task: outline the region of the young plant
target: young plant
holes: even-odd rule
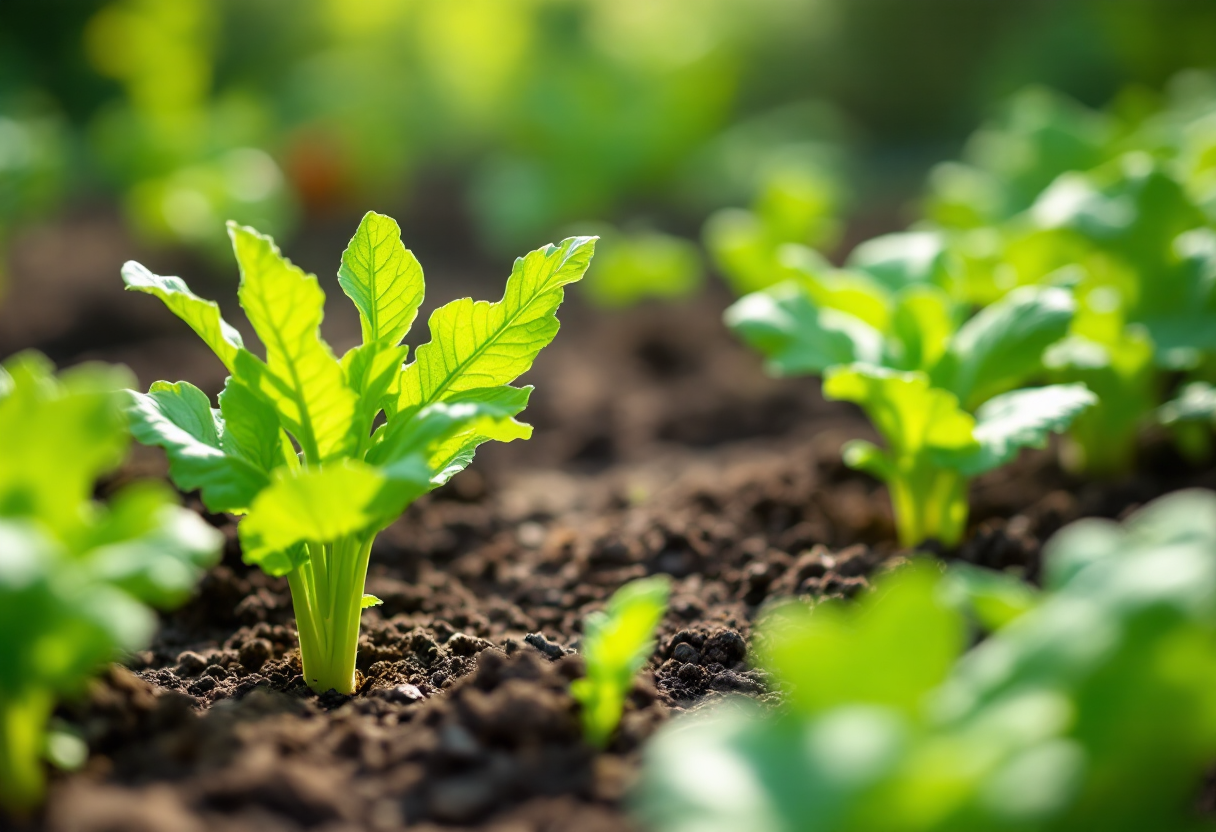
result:
[[[165,610],[186,601],[202,571],[218,560],[223,535],[177,504],[173,491],[156,483],[135,483],[119,490],[107,506],[92,499],[95,479],[115,470],[125,458],[129,439],[122,412],[123,390],[131,378],[123,369],[90,364],[68,370],[57,378],[49,361],[37,353],[24,353],[0,365],[0,808],[19,814],[37,805],[44,791],[43,759],[59,762],[83,751],[77,739],[48,732],[48,723],[57,700],[81,693],[89,679],[111,660],[146,646],[157,623],[151,605]]]
[[[636,675],[654,651],[656,629],[666,611],[671,582],[666,576],[656,576],[627,583],[612,596],[605,611],[592,614],[585,620],[583,646],[587,676],[572,683],[571,694],[581,703],[584,733],[588,741],[600,748],[607,746],[622,716],[625,701]]]
[[[564,285],[581,279],[593,254],[595,238],[573,237],[517,259],[500,302],[456,300],[434,311],[429,322],[431,340],[416,349],[413,362],[403,366],[408,347],[400,345],[415,319],[425,291],[421,266],[403,244],[393,219],[369,211],[343,254],[337,281],[359,310],[364,342],[337,359],[319,334],[325,296],[317,281],[284,258],[270,238],[231,222],[228,228],[240,269],[239,301],[268,353],[264,360],[245,347],[237,331],[221,319],[217,305],[194,296],[179,278],[154,275],[135,262],[123,267],[127,288],[157,296],[200,335],[231,372],[216,410],[200,390],[186,382],[155,382],[147,395],[133,394],[129,411],[135,438],[168,451],[172,479],[184,490],[198,489],[208,510],[242,515],[239,532],[245,562],[288,580],[296,615],[305,680],[317,692],[354,693],[356,651],[362,609],[380,602],[363,591],[373,540],[413,501],[467,467],[480,443],[528,438],[532,429],[514,418],[526,407],[532,388],[511,386],[556,335]]]
[[[1211,693],[1216,677],[1216,497],[1210,492],[1180,492],[1148,505],[1122,525],[1102,520],[1084,520],[1061,531],[1044,550],[1044,590],[1014,589],[1008,578],[943,575],[938,565],[914,562],[884,577],[856,603],[785,604],[770,611],[758,624],[755,655],[784,697],[780,707],[763,709],[745,700],[729,701],[671,721],[647,747],[637,802],[647,829],[770,832],[964,832],[969,829],[1020,832],[1204,830],[1193,801],[1216,752],[1216,728]],[[994,613],[991,634],[976,647],[958,598],[960,589]]]
[[[626,231],[607,228],[601,235],[595,262],[581,286],[583,292],[595,305],[609,309],[628,307],[647,299],[677,300],[693,296],[704,284],[704,271],[699,249],[691,242],[679,237],[652,230]]]
[[[824,395],[860,404],[886,443],[885,451],[866,441],[852,441],[844,449],[845,464],[872,474],[889,485],[900,543],[910,547],[932,538],[952,547],[960,541],[968,516],[967,487],[970,478],[1010,462],[1022,447],[1043,447],[1050,433],[1064,430],[1095,398],[1081,383],[1019,389],[1043,370],[1043,351],[1066,334],[1074,312],[1073,296],[1058,287],[1027,287],[1008,295],[959,326],[959,311],[942,288],[907,276],[927,273],[908,264],[912,257],[875,256],[889,285],[904,287],[893,291],[867,273],[804,273],[800,278],[745,297],[726,311],[726,323],[744,340],[767,356],[769,371],[779,375],[824,373]],[[902,253],[916,252],[917,246],[904,246]]]
[[[950,390],[931,386],[929,377],[919,372],[904,373],[863,363],[828,368],[823,387],[826,398],[852,401],[863,408],[886,443],[886,450],[864,440],[852,440],[843,448],[844,463],[886,482],[890,491],[900,542],[909,548],[932,538],[951,548],[961,541],[968,515],[968,488],[970,479],[1011,462],[1023,447],[1045,448],[1049,434],[1065,430],[1074,418],[1097,400],[1082,384],[1064,384],[1017,390],[997,396],[979,407],[974,416],[960,407],[958,397]]]

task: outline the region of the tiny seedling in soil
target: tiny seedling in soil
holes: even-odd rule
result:
[[[1087,519],[1062,530],[1045,548],[1043,591],[1019,587],[1010,576],[954,575],[925,560],[887,574],[857,604],[789,602],[763,616],[756,638],[760,663],[785,695],[779,708],[766,710],[747,700],[728,701],[673,721],[648,745],[637,803],[649,829],[769,832],[794,829],[828,832],[962,832],[966,830],[1201,830],[1194,804],[1216,750],[1211,691],[1216,682],[1216,494],[1192,490],[1167,496],[1136,513],[1125,524]],[[969,618],[982,619],[992,634],[969,651]]]
[[[221,319],[217,305],[193,295],[180,278],[157,276],[133,262],[122,269],[127,288],[157,296],[200,335],[231,372],[216,409],[199,389],[186,382],[156,382],[146,395],[133,393],[129,410],[135,438],[168,451],[171,477],[184,490],[198,489],[208,510],[243,515],[238,529],[245,561],[289,580],[306,682],[317,692],[353,693],[361,610],[380,601],[363,593],[373,540],[416,498],[443,484],[470,464],[480,443],[529,438],[532,429],[514,418],[526,407],[532,388],[510,386],[558,332],[557,311],[566,285],[582,278],[594,251],[595,237],[574,237],[516,259],[501,302],[456,300],[434,311],[429,322],[431,340],[417,348],[412,362],[403,366],[408,347],[401,345],[423,300],[424,283],[421,265],[404,246],[395,220],[369,211],[342,255],[338,282],[359,310],[364,342],[338,359],[319,335],[325,297],[317,281],[284,258],[269,237],[230,222],[229,230],[241,274],[238,298],[267,352],[264,360],[246,348],[236,330]]]
[[[1044,372],[1042,357],[1045,349],[1065,336],[1076,307],[1070,292],[1059,287],[1027,287],[1011,293],[960,325],[961,311],[941,288],[915,280],[893,291],[866,274],[805,272],[800,278],[745,297],[727,310],[726,322],[743,339],[766,356],[769,372],[780,375],[823,373],[825,396],[860,404],[887,445],[886,450],[859,439],[844,448],[845,464],[872,474],[889,485],[900,542],[911,547],[933,538],[950,547],[959,543],[968,521],[968,480],[1011,461],[1022,447],[1043,447],[1050,433],[1065,430],[1076,416],[1095,401],[1094,395],[1079,383],[1025,389],[1025,383]],[[906,261],[894,284],[908,279]]]
[[[583,649],[587,676],[572,683],[571,694],[581,703],[584,734],[589,742],[599,747],[606,747],[621,720],[625,701],[636,675],[654,651],[656,630],[666,611],[671,581],[665,576],[654,576],[627,584],[614,593],[605,610],[589,615],[584,625]]]
[[[125,458],[130,439],[121,409],[130,374],[121,368],[83,364],[56,377],[52,364],[39,353],[24,353],[0,365],[0,807],[19,814],[38,804],[44,791],[43,759],[61,766],[82,764],[87,748],[73,733],[48,729],[57,700],[82,693],[87,681],[108,662],[148,645],[157,622],[152,606],[165,610],[186,601],[204,569],[218,562],[223,535],[178,505],[173,491],[160,483],[135,483],[120,489],[106,505],[93,500],[95,479],[115,470]]]

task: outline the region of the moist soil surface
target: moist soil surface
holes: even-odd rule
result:
[[[589,310],[575,294],[562,310],[563,330],[524,381],[538,387],[525,417],[537,428],[531,442],[483,448],[472,468],[410,508],[376,543],[367,590],[385,603],[363,613],[356,696],[317,695],[303,685],[287,583],[242,565],[232,518],[208,516],[228,537],[223,562],[208,574],[191,604],[165,616],[153,646],[112,669],[57,715],[84,733],[92,754],[81,772],[53,775],[46,809],[22,823],[0,817],[0,828],[65,832],[200,832],[204,830],[483,830],[533,832],[632,830],[627,797],[647,738],[673,716],[725,695],[774,696],[764,673],[749,664],[750,627],[765,603],[786,597],[850,597],[900,559],[884,488],[841,464],[840,447],[848,438],[873,436],[856,409],[821,399],[816,379],[768,380],[758,358],[733,341],[719,322],[727,295],[713,289],[694,302],[611,313]],[[974,483],[970,531],[959,550],[937,554],[1036,577],[1042,544],[1063,525],[1083,516],[1119,517],[1160,494],[1190,486],[1216,487],[1216,475],[1185,465],[1159,437],[1146,437],[1135,477],[1088,483],[1060,471],[1053,450],[1028,452],[1015,464]],[[18,281],[1,315],[0,355],[35,344],[62,363],[89,358],[126,362],[145,385],[158,378],[186,378],[215,394],[224,372],[154,301],[103,288],[44,325],[33,314],[47,289]],[[621,730],[605,752],[584,744],[569,683],[584,671],[578,651],[582,619],[626,581],[661,572],[673,577],[673,596],[653,656],[631,693]],[[358,335],[357,323],[323,264],[304,263],[318,272],[330,297],[326,333],[340,350]],[[453,273],[430,285],[438,303],[466,293],[494,297],[502,281]],[[101,490],[165,471],[160,452],[137,448],[128,466]],[[233,284],[194,286],[211,297],[232,297]],[[37,261],[37,239],[17,252]]]

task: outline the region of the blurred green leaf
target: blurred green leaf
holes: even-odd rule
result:
[[[655,632],[666,611],[671,582],[665,575],[632,581],[613,593],[604,611],[591,614],[584,623],[583,652],[586,663],[586,676],[571,683],[571,695],[581,703],[584,733],[588,741],[600,747],[607,745],[620,721],[626,697],[633,684],[634,678],[654,650]]]

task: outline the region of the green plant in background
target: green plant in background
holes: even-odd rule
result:
[[[22,353],[0,366],[0,807],[19,814],[38,804],[45,788],[44,759],[63,765],[80,764],[87,750],[80,739],[69,733],[47,730],[57,700],[82,693],[88,680],[110,661],[147,645],[157,623],[152,607],[169,609],[187,600],[203,570],[218,561],[223,535],[177,504],[174,492],[158,483],[136,483],[118,490],[108,504],[93,500],[95,479],[115,471],[126,456],[129,438],[121,409],[130,375],[120,368],[86,364],[55,375],[52,364],[39,353]]]
[[[978,131],[967,146],[964,163],[940,166],[931,176],[927,215],[943,251],[942,267],[957,298],[987,304],[1019,284],[1065,282],[1073,286],[1079,305],[1070,336],[1045,358],[1055,381],[1082,381],[1099,396],[1099,404],[1076,420],[1064,458],[1067,465],[1093,474],[1114,475],[1132,470],[1138,432],[1156,419],[1174,373],[1205,373],[1212,360],[1216,313],[1211,276],[1216,265],[1210,210],[1212,181],[1205,155],[1216,143],[1210,124],[1216,96],[1210,77],[1190,72],[1175,79],[1164,102],[1129,91],[1106,112],[1091,111],[1058,95],[1035,89],[1014,97],[1002,118]]]
[[[1216,713],[1211,694],[1216,675],[1216,499],[1210,492],[1183,492],[1158,500],[1122,524],[1090,519],[1066,528],[1046,547],[1044,592],[1032,593],[987,639],[967,653],[966,615],[958,606],[958,583],[930,563],[913,564],[883,578],[857,605],[789,603],[765,615],[757,636],[759,661],[787,696],[782,706],[768,713],[743,702],[726,703],[671,723],[648,748],[637,804],[643,819],[658,832],[687,829],[828,832],[957,832],[991,828],[1016,832],[1204,830],[1192,803],[1216,749]]]
[[[187,382],[156,382],[146,395],[133,393],[129,411],[135,438],[168,451],[171,477],[184,490],[198,489],[208,510],[244,515],[238,528],[245,561],[289,581],[297,621],[305,679],[314,690],[353,693],[360,610],[379,601],[363,593],[373,540],[414,500],[467,467],[480,443],[528,438],[532,429],[514,419],[527,405],[532,388],[510,386],[558,332],[556,313],[567,284],[581,279],[591,259],[596,239],[576,236],[516,259],[501,302],[456,300],[434,311],[429,321],[431,340],[416,349],[413,363],[403,366],[408,348],[400,344],[415,319],[425,291],[421,266],[401,242],[399,227],[390,217],[368,212],[343,255],[338,282],[359,310],[364,342],[337,359],[319,334],[325,296],[317,281],[283,258],[270,238],[230,222],[229,231],[241,273],[239,300],[268,354],[264,361],[245,348],[237,331],[221,319],[217,305],[194,296],[179,278],[156,276],[134,262],[122,269],[127,288],[157,296],[207,343],[231,372],[215,410],[204,393]]]
[[[39,106],[4,106],[0,100],[0,297],[5,293],[5,254],[9,237],[15,227],[45,214],[55,205],[63,189],[65,181],[66,155],[64,128],[62,121]]]
[[[597,259],[581,286],[584,293],[595,305],[607,308],[620,308],[630,306],[646,299],[678,300],[692,296],[703,286],[704,274],[700,253],[696,245],[682,238],[656,231],[620,231],[605,229],[597,246]]]
[[[934,387],[924,373],[894,371],[873,365],[855,364],[832,367],[825,374],[823,391],[827,398],[851,401],[861,406],[885,441],[885,450],[865,440],[851,440],[842,450],[846,465],[866,472],[887,483],[891,497],[900,543],[910,548],[930,539],[952,547],[960,544],[968,516],[969,480],[1011,462],[1022,448],[1044,448],[1051,433],[1061,432],[1097,398],[1081,384],[1062,384],[1017,390],[994,397],[979,407],[973,415],[962,409],[956,396],[948,388]]]
[[[1216,425],[1216,387],[1207,382],[1197,381],[1185,385],[1174,398],[1160,407],[1157,414],[1158,421],[1173,433],[1176,445],[1193,463],[1202,464],[1210,461],[1212,454],[1212,430]]]
[[[1065,430],[1074,418],[1094,402],[1094,395],[1077,383],[1026,389],[1025,384],[1044,374],[1043,352],[1067,334],[1076,307],[1070,292],[1059,287],[1026,287],[1010,294],[960,325],[961,310],[932,279],[933,250],[913,234],[876,240],[851,260],[856,271],[831,270],[819,261],[797,264],[801,276],[742,298],[726,311],[725,321],[738,336],[767,357],[767,368],[776,375],[824,374],[824,395],[861,404],[887,445],[885,451],[866,441],[851,441],[844,450],[845,462],[888,483],[901,544],[910,547],[932,538],[952,547],[960,541],[967,520],[967,483],[972,477],[1008,463],[1022,447],[1043,447],[1050,433]]]
[[[654,651],[656,630],[666,611],[671,581],[665,576],[655,576],[628,583],[613,594],[605,610],[588,616],[584,624],[583,651],[586,664],[586,677],[572,682],[571,693],[581,704],[584,733],[588,741],[601,748],[607,746],[621,719],[626,698],[637,674]]]
[[[734,208],[721,209],[709,217],[703,229],[704,243],[719,271],[736,294],[743,295],[766,288],[788,277],[782,258],[784,247],[791,244],[828,248],[835,243],[840,232],[841,185],[834,176],[808,160],[785,161],[778,159],[778,163],[764,173],[750,210]]]

